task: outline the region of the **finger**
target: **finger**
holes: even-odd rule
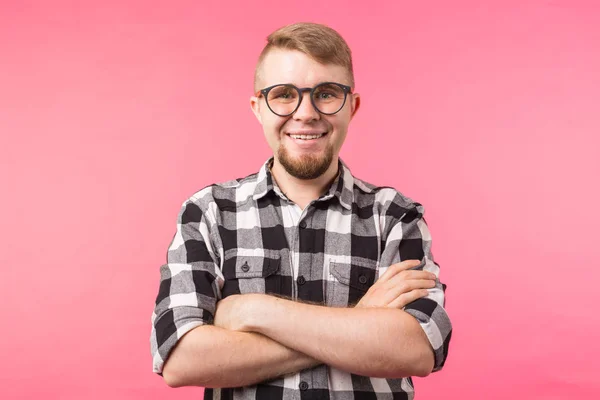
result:
[[[435,282],[431,280],[410,280],[406,281],[402,281],[400,284],[394,285],[387,282],[384,286],[380,287],[376,295],[377,303],[386,306],[404,294],[423,289],[430,289],[435,287]]]
[[[388,300],[391,301],[396,298],[403,294],[414,290],[423,289],[430,289],[435,288],[436,284],[433,280],[425,279],[416,279],[414,280],[409,280],[403,281],[396,285],[391,286],[386,293],[386,297],[391,296],[391,299]]]
[[[414,301],[427,296],[429,291],[426,289],[416,289],[401,295],[387,305],[390,308],[395,308],[399,309],[403,308],[410,303]]]
[[[402,271],[389,279],[389,282],[400,282],[404,280],[421,279],[428,279],[434,281],[437,279],[436,275],[432,273],[427,271],[417,270],[406,270]]]
[[[420,260],[405,260],[405,261],[391,265],[381,277],[380,277],[378,281],[382,281],[384,282],[388,280],[397,274],[403,271],[417,267],[421,263]]]

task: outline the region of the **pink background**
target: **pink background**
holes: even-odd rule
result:
[[[600,249],[598,242],[600,99],[600,8],[597,1],[393,2],[304,1],[282,6],[280,1],[222,2],[88,2],[64,1],[42,2],[4,0],[0,4],[0,175],[3,193],[0,199],[2,316],[0,398],[121,399],[200,399],[201,388],[170,389],[152,372],[149,346],[150,318],[159,282],[158,267],[164,262],[181,202],[204,185],[254,173],[270,154],[259,126],[249,108],[254,64],[268,33],[284,24],[300,21],[325,22],[342,33],[354,51],[357,89],[362,95],[362,107],[352,124],[342,155],[356,176],[376,184],[392,185],[425,205],[443,281],[448,284],[447,307],[455,328],[446,369],[416,382],[418,399],[556,399],[599,398],[600,318],[597,311]]]

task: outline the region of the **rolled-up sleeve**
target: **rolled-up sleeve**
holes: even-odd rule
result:
[[[452,332],[452,327],[450,319],[445,309],[445,295],[446,285],[439,280],[440,267],[434,260],[431,250],[432,243],[430,231],[423,217],[425,208],[419,203],[408,204],[397,197],[387,210],[385,220],[388,226],[385,244],[381,259],[381,265],[384,269],[393,264],[403,261],[413,259],[421,260],[420,265],[412,269],[423,270],[434,273],[437,277],[436,287],[428,290],[428,295],[405,306],[404,311],[415,317],[426,334],[434,352],[435,359],[433,372],[439,371],[445,364]],[[384,272],[380,268],[380,275]]]
[[[167,252],[167,264],[160,266],[160,283],[154,309],[151,317],[152,325],[150,340],[153,363],[153,371],[161,376],[165,361],[180,338],[193,328],[213,322],[216,304],[220,296],[223,279],[219,266],[219,256],[211,240],[209,229],[211,223],[197,202],[188,199],[183,205],[178,215],[177,230]]]

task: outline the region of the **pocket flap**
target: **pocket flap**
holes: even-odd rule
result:
[[[280,257],[250,256],[243,256],[237,255],[225,260],[223,267],[223,274],[225,279],[237,279],[252,278],[267,277],[277,272],[280,267]]]
[[[330,264],[330,271],[332,274],[339,282],[359,290],[366,291],[372,286],[375,281],[377,272],[377,261],[355,261],[353,260],[351,264],[347,263],[342,263],[331,261]]]

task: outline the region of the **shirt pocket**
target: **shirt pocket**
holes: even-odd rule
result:
[[[234,254],[224,259],[223,269],[224,283],[222,294],[223,299],[229,295],[254,293],[267,294],[281,294],[281,284],[280,265],[281,261],[279,256],[268,256],[244,255]]]
[[[327,290],[327,305],[334,307],[353,307],[365,295],[368,290],[374,283],[377,276],[378,264],[375,260],[354,260],[350,263],[344,262],[330,261],[329,270],[329,276]]]

